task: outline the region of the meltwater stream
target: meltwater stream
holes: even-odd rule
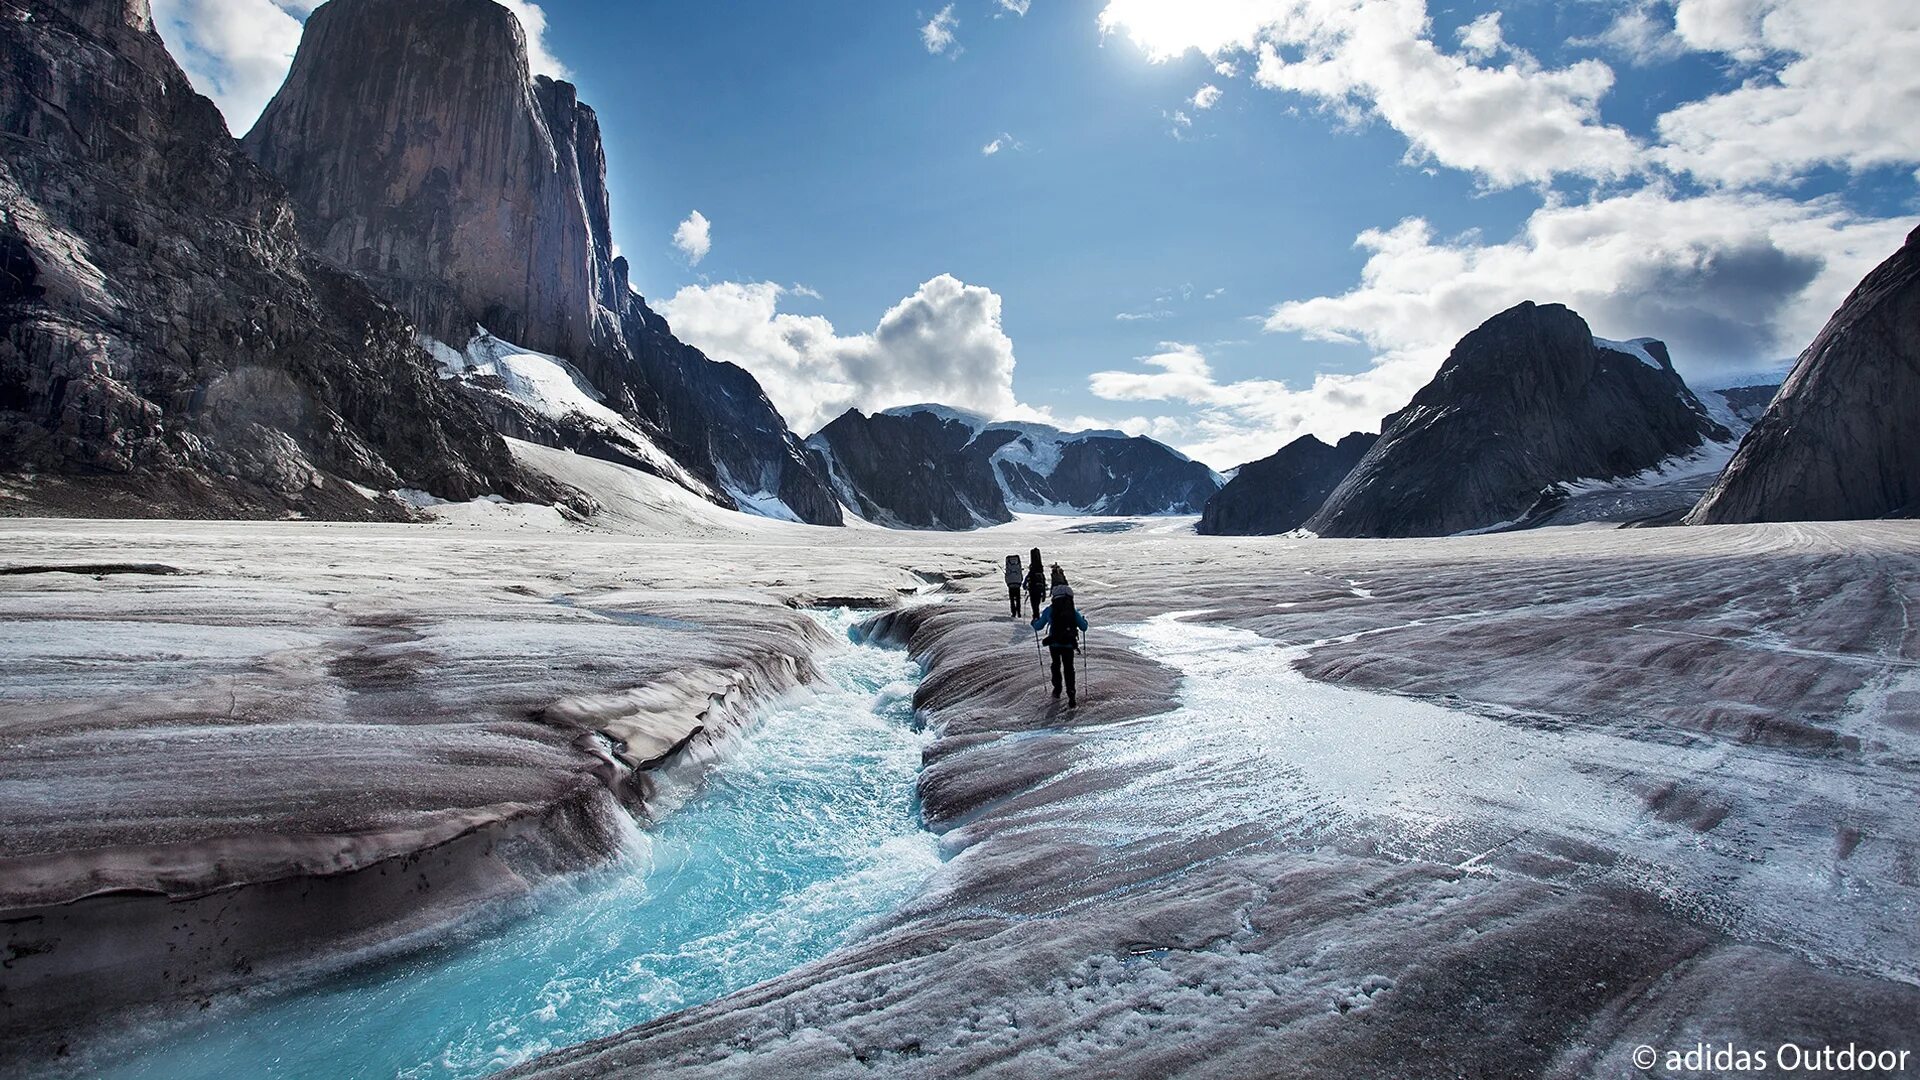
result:
[[[920,669],[899,650],[848,646],[821,659],[825,683],[780,701],[682,808],[634,840],[623,864],[547,888],[532,912],[473,938],[434,947],[365,971],[261,1000],[226,1002],[190,1029],[173,1028],[120,1050],[113,1061],[86,1074],[121,1078],[472,1078],[729,993],[819,957],[910,896],[938,863],[936,841],[919,826],[914,783],[926,737],[913,728],[911,698]],[[856,620],[849,612],[820,615],[830,630],[844,635]]]

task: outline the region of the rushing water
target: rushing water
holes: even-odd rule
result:
[[[920,828],[913,790],[925,737],[913,729],[911,699],[919,668],[900,651],[850,646],[822,658],[825,684],[779,702],[681,809],[633,841],[622,865],[547,888],[535,910],[470,940],[451,942],[354,974],[267,998],[226,1002],[194,1026],[152,1034],[87,1074],[129,1078],[445,1078],[478,1076],[726,994],[817,958],[908,897],[937,864],[936,842]],[[845,611],[820,616],[842,634],[856,621]]]

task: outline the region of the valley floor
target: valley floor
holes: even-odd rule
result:
[[[1095,523],[1034,520],[967,535],[769,526],[678,506],[634,509],[635,520],[679,515],[663,537],[635,538],[469,506],[430,526],[1,521],[0,902],[11,964],[0,997],[21,1048],[87,1013],[219,992],[444,925],[552,875],[608,858],[648,785],[619,805],[609,786],[635,759],[716,756],[751,707],[810,677],[825,638],[797,606],[904,601],[873,624],[928,666],[915,700],[929,728],[920,807],[946,858],[918,894],[852,944],[775,979],[521,1067],[534,1076],[1060,1075],[1635,1076],[1634,1047],[1920,1046],[1920,627],[1920,526],[1901,522],[1643,530],[1565,529],[1422,542],[1199,538],[1167,519]],[[1070,713],[1046,696],[1031,634],[1007,615],[999,561],[1036,543],[1068,568],[1091,624],[1086,702]],[[150,928],[153,956],[104,956],[87,943],[100,926]]]

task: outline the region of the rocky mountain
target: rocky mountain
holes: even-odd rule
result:
[[[837,493],[849,508],[872,522],[911,528],[966,529],[1011,521],[1013,512],[1126,515],[1196,512],[1221,485],[1212,471],[1158,442],[1113,431],[1064,432],[1045,424],[989,421],[976,415],[937,405],[915,405],[867,415],[849,409],[807,442],[823,458]]]
[[[1708,395],[1716,395],[1725,401],[1728,409],[1735,417],[1749,426],[1757,423],[1781,388],[1781,383],[1736,386],[1706,391]]]
[[[1710,443],[1727,443],[1734,434],[1711,416],[1674,370],[1664,344],[1650,338],[1620,343],[1595,338],[1583,318],[1562,305],[1525,302],[1488,320],[1459,341],[1432,381],[1403,409],[1385,419],[1381,437],[1304,527],[1323,536],[1432,536],[1499,527],[1533,517],[1544,496],[1550,504],[1565,493],[1555,485],[1615,481],[1698,458]]]
[[[284,182],[294,199],[303,236],[329,261],[360,276],[456,356],[482,333],[523,353],[557,357],[573,369],[588,396],[625,421],[612,426],[593,416],[545,416],[536,408],[516,408],[483,382],[479,399],[514,433],[648,469],[663,456],[675,464],[659,471],[722,504],[837,525],[841,508],[753,376],[685,345],[630,286],[626,261],[613,255],[603,152],[596,115],[566,82],[530,77],[523,31],[512,14],[491,0],[329,0],[309,17],[287,81],[242,141],[248,155]],[[487,376],[456,366],[448,372],[462,383]]]
[[[403,315],[303,245],[282,188],[241,152],[212,103],[195,93],[157,35],[145,0],[0,0],[0,126],[7,144],[0,166],[0,503],[8,510],[98,515],[400,517],[405,509],[378,492],[405,487],[456,500],[488,494],[548,502],[577,495],[519,467],[477,409],[444,387]]]
[[[1380,437],[1374,433],[1353,432],[1331,447],[1312,435],[1303,435],[1272,455],[1240,467],[1226,485],[1206,503],[1196,530],[1207,535],[1276,535],[1300,528]]]
[[[1807,349],[1723,473],[1686,520],[1698,524],[1877,518],[1920,514],[1920,346],[1920,230],[1910,232],[1903,246],[1862,280]]]

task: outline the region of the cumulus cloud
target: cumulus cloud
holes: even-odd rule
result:
[[[245,132],[283,82],[300,39],[304,17],[316,3],[277,3],[272,0],[154,0],[152,7],[157,28],[196,89],[215,102],[235,132]]]
[[[1196,92],[1190,100],[1194,108],[1201,110],[1211,109],[1219,100],[1223,92],[1216,86],[1212,84],[1204,84]]]
[[[1380,418],[1403,404],[1431,373],[1417,361],[1393,357],[1364,375],[1319,375],[1306,387],[1298,390],[1279,380],[1256,378],[1220,382],[1199,345],[1165,341],[1158,352],[1137,359],[1143,370],[1098,372],[1089,378],[1089,389],[1098,397],[1119,402],[1162,402],[1182,408],[1179,414],[1129,418],[1117,425],[1131,433],[1151,435],[1214,467],[1224,469],[1267,456],[1301,434],[1312,433],[1330,441],[1354,430],[1377,430]]]
[[[695,210],[675,228],[672,238],[673,245],[687,258],[689,265],[698,265],[711,249],[711,223],[699,210]]]
[[[1014,349],[1001,324],[1001,298],[990,290],[941,273],[886,311],[871,332],[841,335],[827,318],[778,311],[785,289],[772,282],[686,286],[660,306],[678,336],[718,359],[734,362],[754,373],[794,430],[812,432],[850,407],[867,411],[931,401],[998,417],[1039,416],[1018,404],[1013,391]]]
[[[1743,185],[1785,181],[1826,163],[1858,172],[1879,166],[1920,164],[1920,125],[1912,122],[1920,97],[1920,5],[1907,0],[1858,0],[1844,4],[1810,4],[1793,0],[1680,0],[1674,13],[1676,35],[1692,49],[1721,53],[1754,67],[1737,88],[1680,106],[1659,117],[1660,163],[1714,184]]]
[[[1668,342],[1682,373],[1704,376],[1797,354],[1864,272],[1898,247],[1909,222],[1858,217],[1833,200],[1800,201],[1762,194],[1721,192],[1684,197],[1651,188],[1574,205],[1549,205],[1534,212],[1515,237],[1495,244],[1473,235],[1443,239],[1420,217],[1361,234],[1356,245],[1370,253],[1355,287],[1342,294],[1280,304],[1270,314],[1265,327],[1326,340],[1363,343],[1387,355],[1423,355],[1436,361],[1455,340],[1490,315],[1525,299],[1566,303],[1585,316],[1598,334],[1610,337],[1657,336]]]
[[[1640,167],[1642,147],[1622,128],[1602,122],[1598,104],[1614,83],[1610,67],[1591,59],[1552,69],[1505,41],[1497,16],[1479,19],[1468,27],[1459,52],[1445,52],[1432,40],[1425,0],[1110,0],[1097,18],[1103,33],[1124,33],[1160,63],[1196,50],[1222,65],[1241,53],[1254,61],[1253,81],[1266,88],[1300,94],[1349,124],[1381,119],[1409,140],[1408,159],[1472,171],[1492,187],[1545,182],[1564,174],[1613,179],[1629,175]],[[1498,67],[1482,63],[1498,53],[1507,57]]]
[[[157,28],[195,88],[215,102],[236,134],[249,128],[284,80],[300,40],[304,20],[322,0],[153,0],[152,8]],[[500,0],[521,22],[527,41],[532,72],[564,78],[569,72],[545,46],[546,17],[542,7],[530,0]]]
[[[955,45],[955,32],[959,21],[954,12],[954,5],[949,3],[920,28],[920,33],[924,46],[929,53],[939,55]]]

